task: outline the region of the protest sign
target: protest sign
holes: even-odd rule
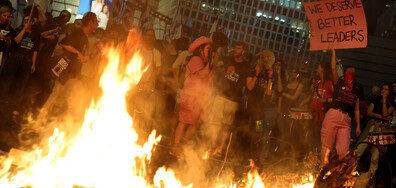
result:
[[[329,44],[332,44],[335,49],[356,48],[363,48],[367,46],[367,25],[363,7],[361,0],[328,0],[324,1],[317,1],[303,4],[307,15],[310,27],[310,51],[328,49]]]

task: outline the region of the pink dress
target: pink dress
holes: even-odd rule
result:
[[[185,66],[187,67],[186,74],[186,79],[184,83],[184,86],[181,92],[180,97],[180,104],[179,121],[183,123],[192,124],[197,124],[198,120],[203,118],[205,110],[209,103],[209,99],[212,91],[213,85],[214,72],[212,70],[206,78],[202,78],[196,73],[200,70],[193,72],[190,71],[189,67],[200,65],[202,67],[204,67],[201,58],[195,56],[195,57],[191,58],[190,62]]]

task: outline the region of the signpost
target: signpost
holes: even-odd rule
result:
[[[303,4],[309,21],[311,38],[310,36],[310,49],[311,51],[328,49],[329,44],[332,44],[335,49],[358,48],[365,48],[367,45],[367,25],[363,5],[360,0],[327,0],[323,1],[317,1]]]

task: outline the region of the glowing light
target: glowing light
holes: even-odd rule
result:
[[[262,16],[263,15],[262,12],[257,12],[256,15],[258,17]]]

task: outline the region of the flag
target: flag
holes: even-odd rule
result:
[[[34,0],[34,3],[40,6],[43,12],[44,13],[48,11],[49,12],[51,12],[46,9],[48,9],[50,4],[50,0]]]
[[[173,18],[168,32],[168,36],[169,40],[173,40],[178,39],[181,37],[182,29],[182,18],[180,8],[180,3],[179,3],[175,14]]]
[[[213,23],[209,32],[209,33],[211,37],[213,33],[217,31],[217,27],[219,20],[220,16],[217,16],[217,18],[214,23]]]
[[[153,29],[152,19],[150,13],[149,0],[146,0],[146,3],[144,8],[140,17],[140,20],[139,27],[141,31],[145,31],[149,29]]]

